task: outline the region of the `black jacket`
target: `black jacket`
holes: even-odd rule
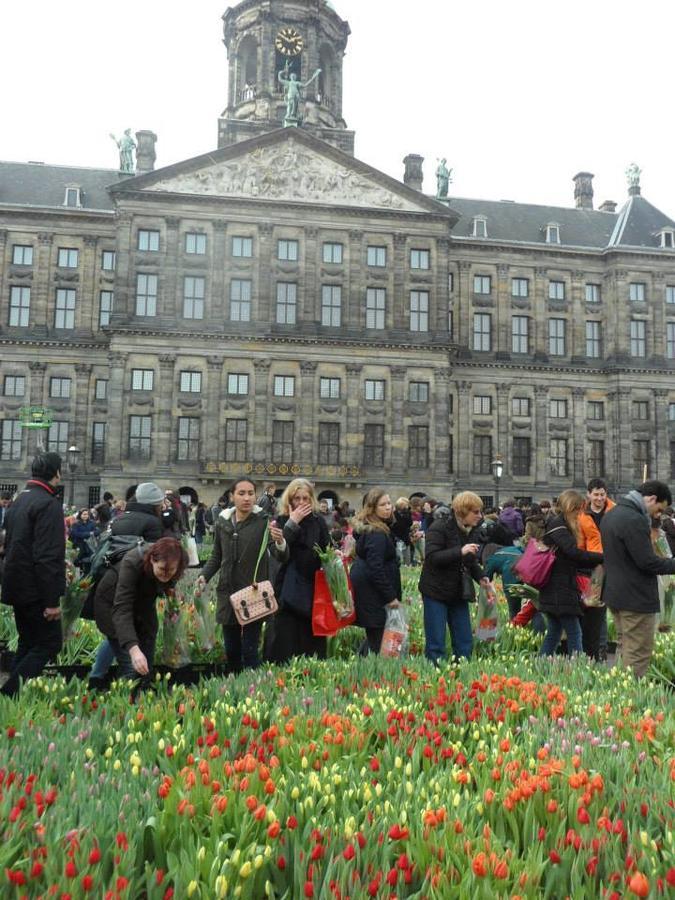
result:
[[[368,628],[383,628],[386,620],[385,605],[396,599],[400,600],[402,595],[400,572],[393,535],[389,532],[377,530],[366,524],[362,525],[357,524],[354,528],[354,535],[356,539],[356,557],[351,567],[350,574],[354,595],[357,625]]]
[[[53,488],[48,484],[38,479],[31,479],[10,509],[5,521],[5,562],[2,584],[2,598],[4,603],[15,606],[26,606],[37,603],[44,608],[59,606],[60,598],[65,594],[65,525],[61,503]]]
[[[665,559],[656,555],[652,546],[650,534],[650,522],[636,502],[628,495],[620,499],[614,508],[604,516],[600,526],[605,563],[605,576],[602,598],[607,606],[616,610],[643,613],[659,613],[658,574],[675,574],[675,559]]]
[[[412,526],[412,515],[409,509],[394,509],[394,520],[391,526],[391,530],[395,540],[399,540],[403,542],[407,545],[411,544],[410,533]]]
[[[563,517],[559,515],[548,520],[543,542],[556,549],[556,556],[549,580],[539,593],[540,610],[557,616],[567,615],[580,616],[583,612],[576,577],[579,570],[589,569],[603,562],[603,554],[583,550],[578,547],[574,535],[567,526]]]
[[[274,582],[275,593],[280,604],[305,614],[307,618],[311,617],[314,588],[314,576],[322,564],[314,548],[318,546],[323,550],[331,543],[327,523],[320,515],[311,514],[297,524],[287,516],[278,516],[277,526],[282,529],[289,551],[289,560],[278,569]]]
[[[110,527],[111,533],[115,535],[132,535],[142,537],[147,543],[153,543],[161,538],[164,530],[162,522],[156,512],[156,507],[150,504],[141,504],[131,500],[127,505],[125,512],[120,516],[114,519]]]
[[[461,602],[461,564],[465,566],[476,582],[484,577],[484,573],[475,556],[471,554],[462,557],[461,550],[464,544],[471,543],[480,544],[480,528],[474,528],[468,533],[459,525],[453,513],[450,517],[435,520],[426,533],[425,550],[425,557],[419,584],[419,589],[423,596],[448,604],[457,604]]]

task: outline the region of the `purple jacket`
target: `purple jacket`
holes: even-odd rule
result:
[[[524,531],[524,528],[522,516],[519,510],[514,507],[507,507],[499,514],[499,522],[511,531],[517,537],[522,535]]]

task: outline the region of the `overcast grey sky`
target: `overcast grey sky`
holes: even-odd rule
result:
[[[352,33],[344,62],[345,82],[344,113],[348,126],[356,130],[356,156],[397,178],[402,178],[402,158],[411,151],[425,155],[426,190],[433,191],[436,157],[446,156],[455,173],[450,195],[573,206],[572,176],[581,169],[595,173],[595,206],[608,198],[622,203],[626,196],[625,167],[634,160],[643,170],[643,195],[675,219],[675,180],[673,176],[672,47],[675,5],[668,0],[639,4],[618,0],[572,0],[556,5],[533,0],[456,0],[333,0],[338,12],[349,21]],[[3,89],[0,159],[114,168],[118,155],[108,133],[149,128],[158,133],[158,167],[214,149],[217,118],[226,105],[226,59],[220,18],[226,7],[226,0],[115,0],[23,0],[14,4],[4,0],[0,4],[0,76]]]

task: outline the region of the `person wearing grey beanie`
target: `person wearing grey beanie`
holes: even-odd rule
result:
[[[135,495],[135,501],[139,504],[156,506],[163,503],[164,499],[164,493],[155,483],[149,482],[137,485]]]

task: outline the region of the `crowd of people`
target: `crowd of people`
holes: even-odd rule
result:
[[[217,621],[222,628],[226,657],[231,672],[257,667],[263,659],[280,664],[300,654],[326,658],[327,640],[312,633],[312,616],[315,576],[322,563],[317,553],[333,545],[351,560],[350,572],[357,626],[364,630],[363,653],[380,651],[388,610],[402,604],[400,564],[419,566],[426,656],[434,664],[445,658],[448,629],[454,657],[470,657],[472,649],[471,605],[479,588],[493,599],[492,578],[501,577],[512,623],[544,632],[541,655],[555,654],[564,634],[567,652],[602,661],[607,655],[607,609],[614,617],[622,661],[641,677],[648,669],[660,607],[658,575],[675,574],[672,496],[666,483],[649,480],[614,503],[607,495],[607,485],[597,477],[589,482],[585,496],[570,488],[554,499],[524,505],[508,499],[500,509],[486,509],[477,493],[463,490],[447,504],[428,497],[392,498],[384,488],[371,488],[356,513],[346,501],[334,510],[307,479],[293,479],[278,498],[275,484],[265,484],[261,493],[249,477],[238,478],[211,508],[200,502],[192,510],[176,494],[150,482],[130,487],[123,502],[106,493],[100,506],[65,517],[57,490],[61,477],[61,458],[55,453],[41,453],[33,461],[31,478],[16,498],[0,497],[3,546],[2,602],[13,607],[19,642],[9,678],[0,691],[16,696],[22,680],[38,675],[62,647],[59,600],[64,595],[66,536],[76,550],[75,565],[87,573],[101,535],[135,537],[134,546],[106,568],[91,590],[93,615],[102,637],[90,678],[91,688],[103,687],[114,659],[123,675],[141,680],[151,673],[158,630],[156,599],[176,584],[189,562],[184,539],[190,534],[198,544],[212,531],[213,552],[198,573],[195,589],[201,592],[216,577]],[[273,615],[240,624],[230,599],[253,583],[272,581],[278,609]],[[531,540],[553,551],[549,578],[523,606],[518,566]],[[654,536],[665,534],[672,556],[654,550]]]

